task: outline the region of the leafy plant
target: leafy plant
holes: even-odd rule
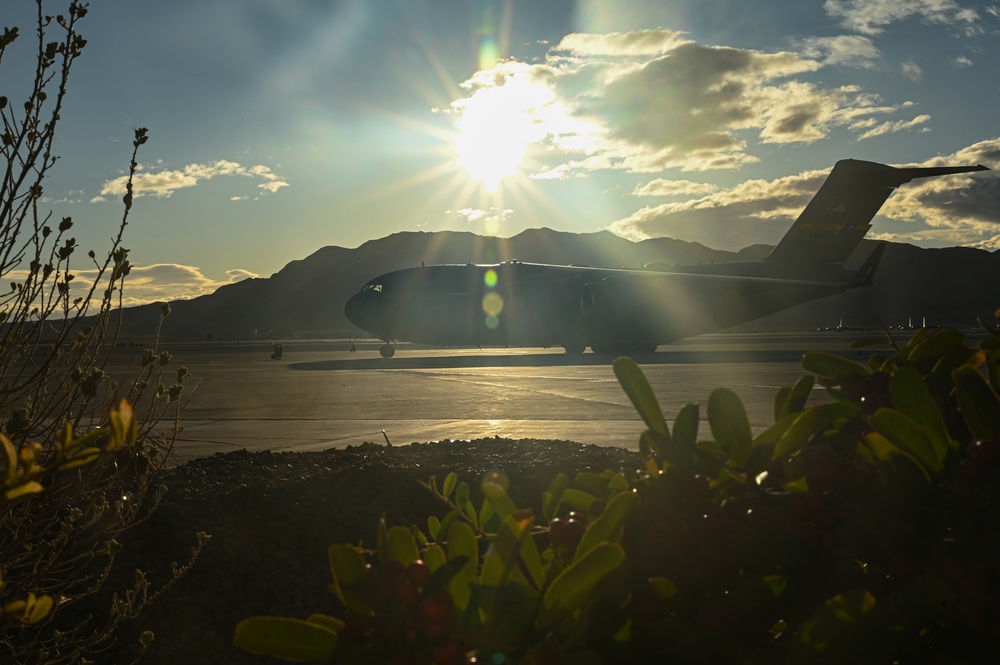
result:
[[[775,395],[774,424],[754,435],[741,400],[728,388],[711,392],[705,409],[711,438],[701,436],[698,404],[684,405],[670,427],[641,368],[627,356],[614,361],[615,374],[647,427],[639,439],[641,469],[555,477],[541,499],[541,515],[516,507],[497,478],[485,479],[479,505],[453,473],[427,485],[450,509],[443,517],[429,516],[426,528],[380,525],[376,549],[334,544],[329,552],[334,592],[344,607],[341,617],[253,617],[237,626],[235,644],[249,651],[291,659],[348,662],[561,662],[822,663],[903,661],[927,654],[968,663],[990,645],[1000,620],[1000,569],[993,556],[1000,544],[1000,498],[995,490],[1000,474],[1000,330],[983,322],[987,336],[973,347],[955,329],[920,330],[902,347],[889,335],[889,350],[859,362],[821,351],[804,354],[804,377]],[[810,399],[818,383],[827,399]]]
[[[28,663],[82,662],[113,639],[120,624],[134,617],[155,594],[139,570],[132,585],[114,596],[105,587],[123,533],[154,510],[161,492],[153,481],[169,454],[172,434],[153,435],[162,418],[177,413],[187,369],[170,369],[171,357],[153,345],[134,366],[116,356],[123,288],[132,267],[122,240],[131,212],[138,148],[147,142],[147,129],[135,129],[122,218],[106,252],[89,251],[81,271],[71,217],[56,220],[45,209],[45,178],[58,161],[53,147],[73,66],[87,43],[76,27],[89,11],[86,2],[68,0],[66,13],[48,15],[38,0],[35,37],[26,46],[34,51],[35,65],[24,91],[11,90],[18,76],[4,77],[0,97],[0,276],[5,290],[0,296],[0,440],[3,449],[0,505],[0,660]],[[17,27],[5,27],[0,35],[0,66],[8,52],[25,43]],[[134,418],[131,404],[142,410],[143,418]],[[205,539],[192,551],[195,557]]]

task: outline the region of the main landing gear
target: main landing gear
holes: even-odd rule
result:
[[[395,352],[394,348],[391,344],[387,343],[381,346],[379,351],[382,358],[390,358],[394,356]]]

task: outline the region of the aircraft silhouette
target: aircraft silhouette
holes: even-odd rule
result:
[[[538,264],[509,261],[497,264],[431,265],[393,271],[372,279],[345,304],[345,314],[352,323],[386,341],[379,351],[384,358],[393,356],[395,340],[446,346],[563,346],[567,353],[582,353],[588,345],[596,353],[651,353],[660,344],[745,323],[807,301],[871,284],[886,244],[879,244],[856,272],[842,266],[871,227],[870,222],[895,188],[913,179],[987,170],[983,165],[967,166],[898,168],[873,162],[848,159],[837,162],[822,186],[767,258],[759,261],[692,265],[649,264],[638,270]]]

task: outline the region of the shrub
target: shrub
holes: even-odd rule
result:
[[[861,363],[829,353],[805,353],[806,376],[775,394],[774,425],[754,437],[742,401],[729,389],[713,390],[706,405],[711,438],[699,437],[699,406],[686,404],[669,428],[642,370],[629,357],[616,360],[614,371],[648,429],[640,435],[640,469],[556,477],[541,499],[542,515],[516,508],[497,479],[485,479],[481,506],[469,501],[469,487],[451,475],[427,487],[451,508],[442,518],[430,516],[426,528],[381,525],[375,549],[336,544],[328,549],[334,592],[344,608],[340,617],[252,617],[237,626],[234,643],[243,649],[292,660],[419,663],[512,662],[528,663],[573,662],[793,663],[900,662],[926,657],[972,663],[989,646],[1000,623],[1000,569],[994,555],[1000,542],[997,484],[1000,474],[1000,331],[984,323],[989,335],[974,347],[952,329],[920,330],[902,347],[889,337],[890,350]],[[826,400],[809,400],[817,383],[826,391]]]
[[[162,418],[177,411],[186,369],[170,370],[170,354],[149,348],[130,374],[113,369],[124,284],[131,268],[123,239],[132,205],[132,185],[138,148],[147,141],[147,129],[135,129],[124,212],[107,252],[90,251],[84,273],[74,261],[79,249],[69,216],[56,221],[44,209],[44,179],[57,162],[54,141],[72,66],[87,44],[76,26],[87,14],[87,3],[69,0],[66,13],[49,17],[38,0],[34,69],[21,103],[8,97],[14,77],[6,78],[0,96],[0,154],[4,158],[0,185],[0,278],[10,287],[0,297],[0,438],[4,453],[0,465],[0,618],[0,659],[18,662],[81,662],[112,639],[120,623],[135,616],[154,594],[138,570],[131,586],[114,596],[104,588],[123,533],[149,513],[161,494],[153,482],[169,451],[171,438],[150,435]],[[5,27],[0,35],[0,65],[8,51],[23,43],[18,28]],[[144,408],[141,426],[132,414],[132,404]]]

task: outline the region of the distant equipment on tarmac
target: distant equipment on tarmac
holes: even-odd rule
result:
[[[879,244],[856,272],[842,266],[871,227],[870,222],[895,188],[913,179],[987,170],[984,166],[898,168],[872,162],[847,159],[838,161],[824,183],[769,256],[762,261],[670,266],[659,264],[636,270],[508,262],[496,264],[432,265],[394,271],[372,279],[346,303],[345,314],[352,323],[386,341],[379,351],[384,358],[394,355],[393,342],[404,341],[447,346],[563,346],[567,353],[583,353],[588,346],[596,353],[651,353],[660,344],[741,324],[816,299],[871,284],[886,244]]]

